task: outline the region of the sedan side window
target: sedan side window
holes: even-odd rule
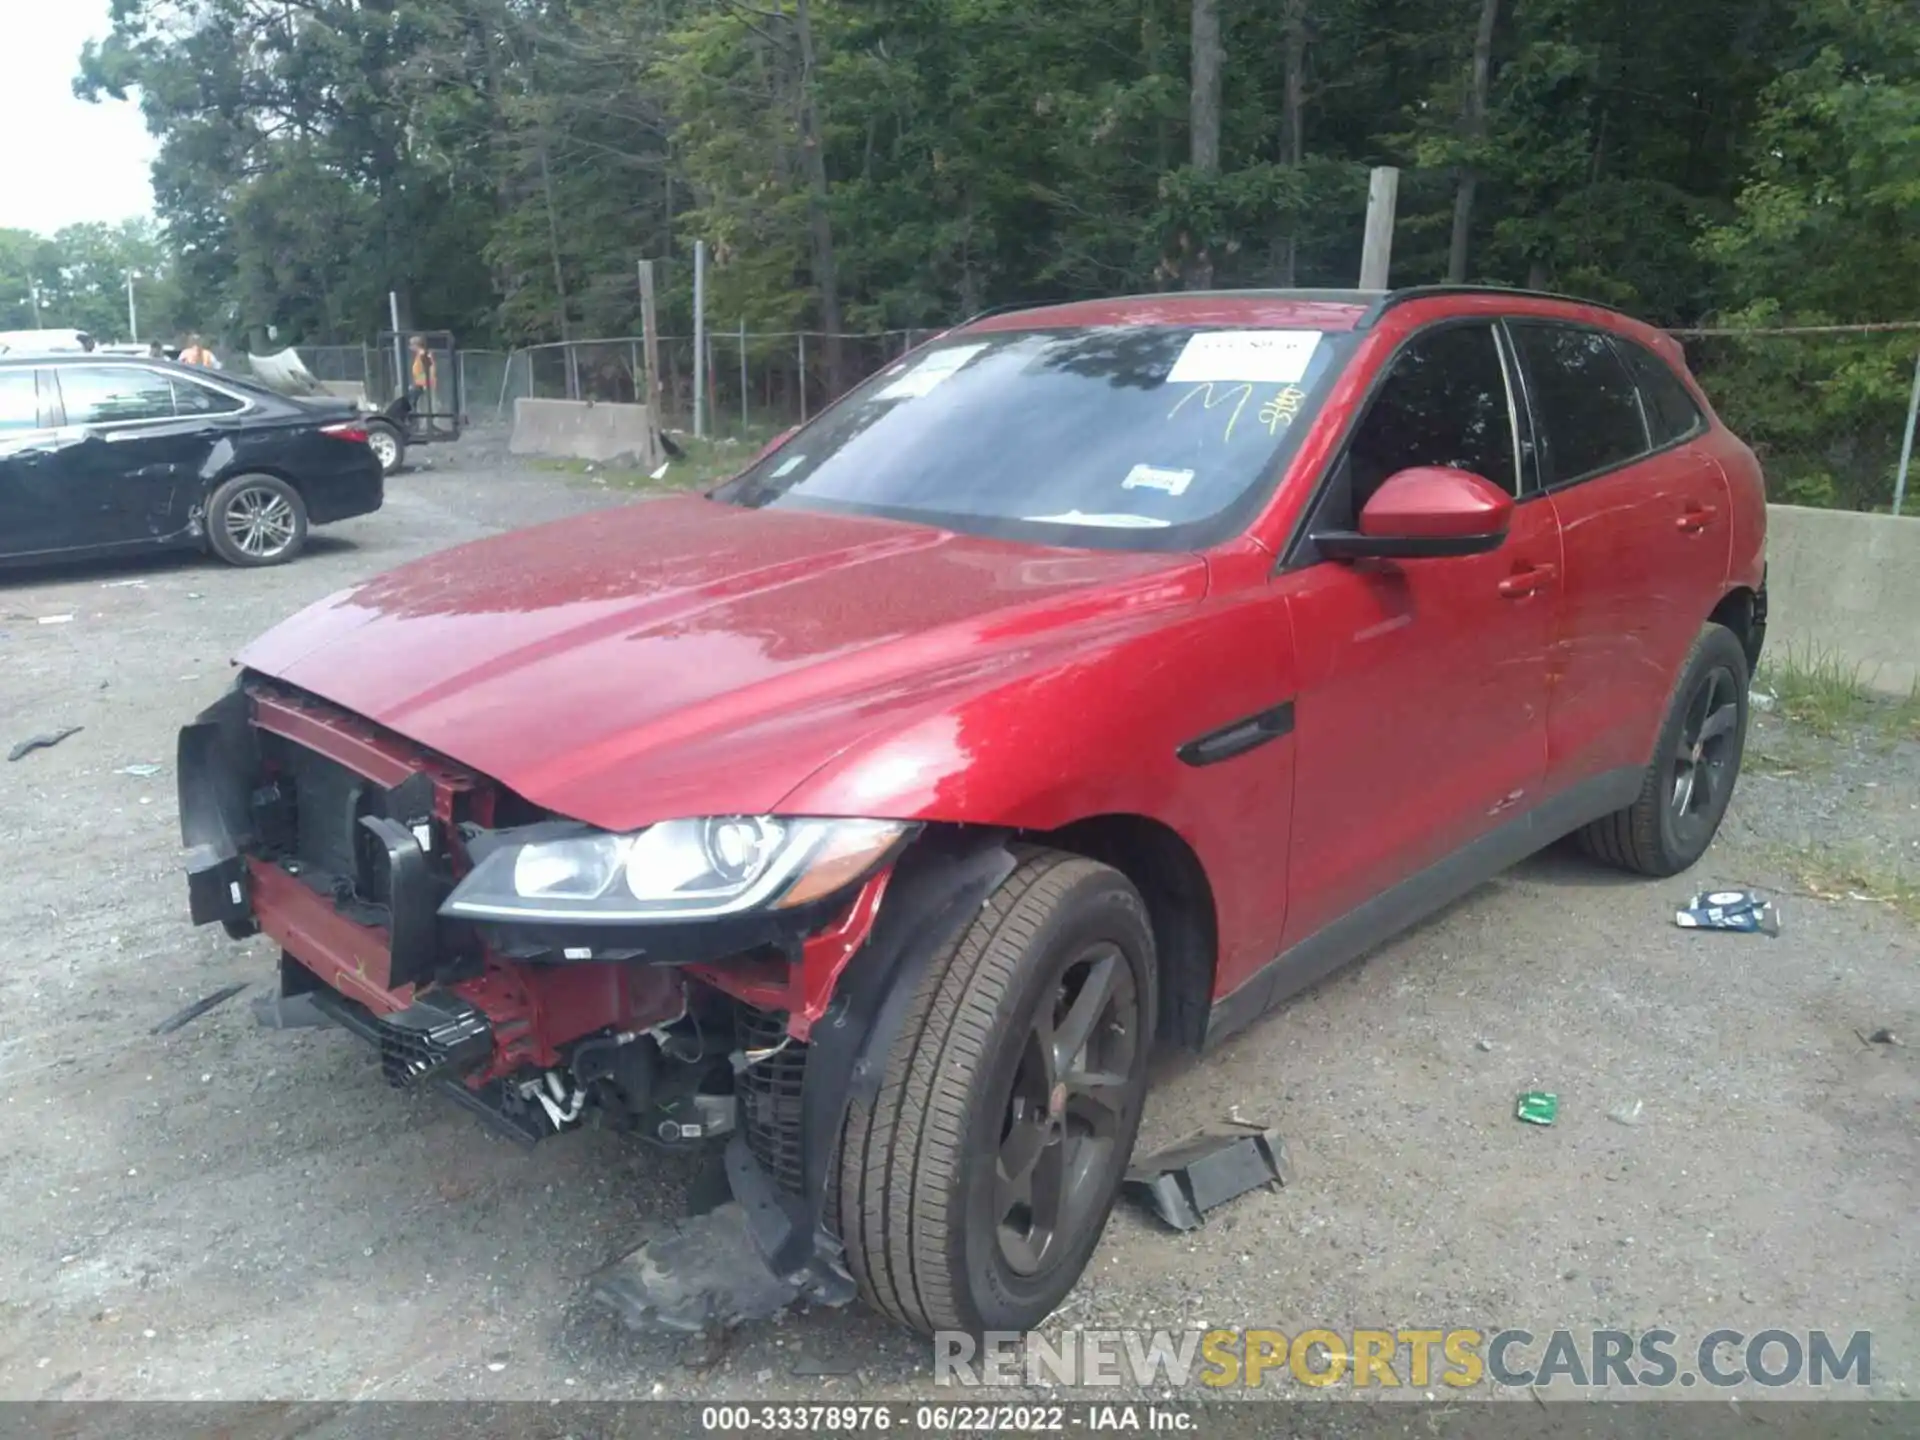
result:
[[[236,412],[243,408],[243,402],[223,393],[217,392],[201,385],[175,377],[171,381],[177,414],[184,416],[210,415]]]
[[[34,371],[29,369],[0,372],[0,433],[38,429],[39,423],[37,391]]]
[[[76,366],[60,368],[57,372],[68,425],[102,424],[172,418],[175,413],[172,388],[167,375],[132,367],[106,367]]]
[[[1401,351],[1350,440],[1348,458],[1355,516],[1382,482],[1397,471],[1418,466],[1447,466],[1476,473],[1512,495],[1518,493],[1515,429],[1505,370],[1491,324],[1472,323],[1448,326],[1417,337]]]
[[[1535,416],[1544,434],[1552,484],[1570,483],[1638,458],[1649,450],[1650,444],[1637,389],[1609,338],[1601,332],[1551,324],[1509,322],[1531,387]]]

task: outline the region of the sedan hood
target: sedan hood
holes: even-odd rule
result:
[[[637,504],[492,538],[437,554],[318,602],[259,639],[239,656],[241,664],[330,700],[499,781],[541,807],[609,828],[629,828],[686,813],[763,813],[857,739],[978,686],[1092,625],[1138,622],[1145,611],[1197,601],[1205,592],[1205,563],[1196,556],[1055,550],[875,519],[731,507],[694,496]]]

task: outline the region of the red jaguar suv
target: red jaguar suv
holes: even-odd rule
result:
[[[578,1126],[590,1108],[658,1145],[722,1147],[733,1195],[771,1271],[815,1298],[853,1295],[915,1329],[1026,1329],[1053,1311],[1089,1261],[1130,1158],[1155,1045],[1202,1049],[1536,848],[1573,833],[1599,861],[1660,877],[1692,866],[1713,839],[1737,776],[1765,620],[1763,480],[1753,452],[1719,422],[1670,337],[1609,309],[1533,293],[1446,289],[1157,295],[995,314],[949,331],[879,374],[708,494],[654,500],[455,548],[332,595],[251,645],[233,690],[181,733],[179,775],[193,917],[279,946],[281,989],[372,1044],[392,1083],[434,1087],[526,1142]]]

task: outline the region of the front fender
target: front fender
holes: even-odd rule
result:
[[[1002,833],[931,833],[913,846],[895,867],[885,903],[864,946],[843,975],[828,1010],[811,1032],[801,1096],[801,1152],[804,1156],[803,1191],[797,1195],[780,1189],[737,1132],[727,1148],[726,1167],[734,1198],[742,1205],[758,1250],[776,1275],[819,1301],[838,1304],[851,1297],[854,1285],[825,1211],[830,1166],[837,1162],[840,1136],[850,1100],[857,1095],[867,1104],[876,1100],[889,1056],[910,1002],[934,956],[957,935],[1016,866]]]

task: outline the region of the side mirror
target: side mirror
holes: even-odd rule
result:
[[[1472,555],[1496,550],[1506,539],[1514,503],[1513,497],[1481,476],[1451,467],[1427,466],[1398,471],[1381,484],[1362,509],[1356,531],[1319,532],[1312,537],[1321,554],[1336,559],[1419,559]]]

